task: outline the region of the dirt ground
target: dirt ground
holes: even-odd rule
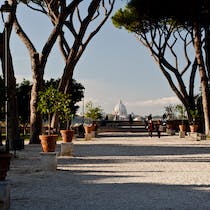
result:
[[[25,145],[25,149],[17,152],[17,157],[12,159],[10,171],[8,173],[7,180],[11,187],[11,201],[10,199],[11,210],[110,210],[163,209],[210,209],[210,140],[197,141],[189,137],[183,138],[177,136],[167,136],[148,138],[147,134],[118,134],[102,135],[89,141],[84,141],[84,139],[78,139],[73,141],[74,147],[73,157],[65,156],[59,156],[60,148],[59,141],[56,148],[58,154],[57,159],[58,163],[56,172],[46,172],[41,169],[40,159],[41,145]]]

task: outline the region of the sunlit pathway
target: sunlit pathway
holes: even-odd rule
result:
[[[11,210],[43,210],[48,209],[55,210],[60,209],[64,210],[75,209],[81,209],[85,210],[94,209],[102,210],[131,209],[210,209],[210,168],[209,164],[210,158],[210,140],[202,141],[196,141],[189,138],[181,139],[177,136],[164,136],[159,139],[156,137],[150,139],[146,136],[131,135],[126,137],[106,137],[96,138],[90,141],[84,141],[80,139],[74,142],[74,157],[64,157],[58,156],[58,170],[55,172],[43,172],[40,168],[40,160],[39,153],[41,149],[39,145],[26,145],[25,150],[18,152],[18,158],[12,161],[12,165],[8,175],[8,179],[11,184]],[[58,143],[56,151],[60,152],[60,146]]]

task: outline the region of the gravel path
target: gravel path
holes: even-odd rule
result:
[[[74,141],[74,157],[64,157],[58,156],[58,164],[56,172],[45,172],[40,169],[40,159],[41,145],[25,145],[25,149],[17,152],[17,158],[13,159],[11,165],[7,178],[11,186],[11,210],[107,210],[166,209],[210,209],[210,140],[200,141],[195,141],[189,137],[182,139],[177,136],[164,136],[159,139],[157,137],[149,138],[147,136],[136,134],[124,136],[104,136],[88,141],[80,139]],[[60,145],[58,142],[56,150],[60,152]]]

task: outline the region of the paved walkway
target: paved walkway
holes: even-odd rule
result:
[[[132,134],[125,137],[119,135],[114,137],[109,136],[105,136],[88,141],[80,139],[74,141],[74,157],[64,157],[58,156],[58,170],[55,172],[45,172],[40,169],[40,153],[41,149],[40,145],[26,145],[24,150],[17,152],[17,158],[12,160],[11,168],[7,178],[11,186],[11,210],[109,210],[166,209],[210,209],[210,140],[200,141],[195,141],[188,137],[181,140],[178,136],[164,136],[159,139],[156,137],[150,138],[141,134]],[[56,151],[60,152],[60,146],[58,143]]]

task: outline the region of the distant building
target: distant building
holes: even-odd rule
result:
[[[127,110],[125,105],[123,104],[121,100],[120,100],[119,104],[115,105],[114,110],[114,120],[127,120],[128,118]]]

